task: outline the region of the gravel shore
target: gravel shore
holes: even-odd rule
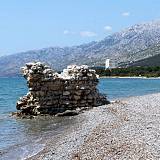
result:
[[[156,94],[128,98],[117,101],[111,104],[94,108],[81,114],[76,117],[77,122],[70,128],[67,131],[64,135],[59,136],[56,140],[51,138],[48,141],[45,149],[37,155],[29,159],[60,160],[66,160],[70,159],[75,160],[126,160],[130,159],[137,160],[148,159],[159,160],[160,158],[160,97],[160,93]]]

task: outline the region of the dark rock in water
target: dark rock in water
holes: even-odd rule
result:
[[[66,111],[62,113],[58,113],[54,116],[72,116],[79,115],[77,114],[80,113],[75,110],[66,110]]]
[[[70,66],[63,70],[63,72],[59,74],[51,69],[51,68],[40,62],[33,62],[31,63],[27,63],[25,67],[22,67],[22,72],[27,81],[28,87],[29,87],[29,91],[26,96],[21,97],[17,102],[17,106],[15,107],[19,110],[22,115],[34,115],[49,114],[54,115],[58,113],[61,115],[69,115],[78,114],[73,111],[78,108],[85,109],[105,104],[109,103],[108,102],[105,96],[99,93],[98,89],[96,87],[99,81],[97,76],[94,70],[89,69],[87,65],[78,66],[74,65]]]
[[[16,117],[23,119],[23,118],[28,119],[32,119],[36,116],[28,114],[20,112],[12,112],[12,116],[18,118]]]

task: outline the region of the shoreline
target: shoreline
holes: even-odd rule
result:
[[[108,105],[96,107],[81,114],[75,117],[78,121],[70,128],[68,128],[67,132],[63,135],[59,135],[56,140],[51,137],[47,141],[45,149],[29,159],[30,160],[38,160],[43,159],[47,160],[51,159],[58,160],[62,159],[65,160],[72,159],[76,160],[81,159],[94,159],[92,158],[103,159],[105,156],[105,159],[124,159],[125,155],[129,159],[137,159],[141,157],[145,159],[160,159],[159,149],[160,151],[160,138],[153,135],[159,134],[160,108],[160,93],[147,95],[125,98],[116,101]]]
[[[127,79],[160,79],[160,77],[144,77],[146,76],[143,77],[131,76],[132,77],[128,76],[123,77],[119,76],[101,76],[98,78],[102,79],[100,78],[114,78]]]

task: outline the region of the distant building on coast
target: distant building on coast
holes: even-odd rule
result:
[[[115,61],[110,59],[106,59],[105,64],[105,69],[107,69],[116,68]]]
[[[110,59],[106,59],[105,65],[105,69],[109,69],[110,67]]]

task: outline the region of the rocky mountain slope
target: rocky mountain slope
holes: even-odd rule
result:
[[[155,67],[160,66],[160,54],[147,58],[137,61],[130,63],[126,65],[122,65],[122,66],[127,67],[140,66],[144,66],[142,67],[147,66],[147,67],[152,66],[157,66]]]
[[[75,64],[79,65],[83,64],[87,64],[91,66],[104,65],[105,59],[108,58],[115,60],[116,64],[118,65],[123,63],[127,63],[132,61],[136,61],[159,54],[156,52],[143,52],[146,50],[160,45],[160,20],[135,25],[120,32],[115,33],[111,35],[100,41],[90,43],[77,46],[69,47],[52,47],[39,50],[34,50],[1,57],[0,60],[0,76],[9,75],[14,75],[19,73],[19,68],[27,62],[32,61],[43,61],[47,63],[57,70],[60,70],[70,64]]]
[[[149,47],[146,49],[139,51],[139,53],[138,52],[135,54],[129,55],[132,56],[133,60],[132,61],[128,61],[120,63],[119,64],[120,67],[135,66],[160,66],[160,43],[157,44],[153,46]],[[140,56],[145,58],[142,59],[141,57],[140,60],[138,60],[134,61],[134,59],[137,53],[138,54],[142,55]]]

